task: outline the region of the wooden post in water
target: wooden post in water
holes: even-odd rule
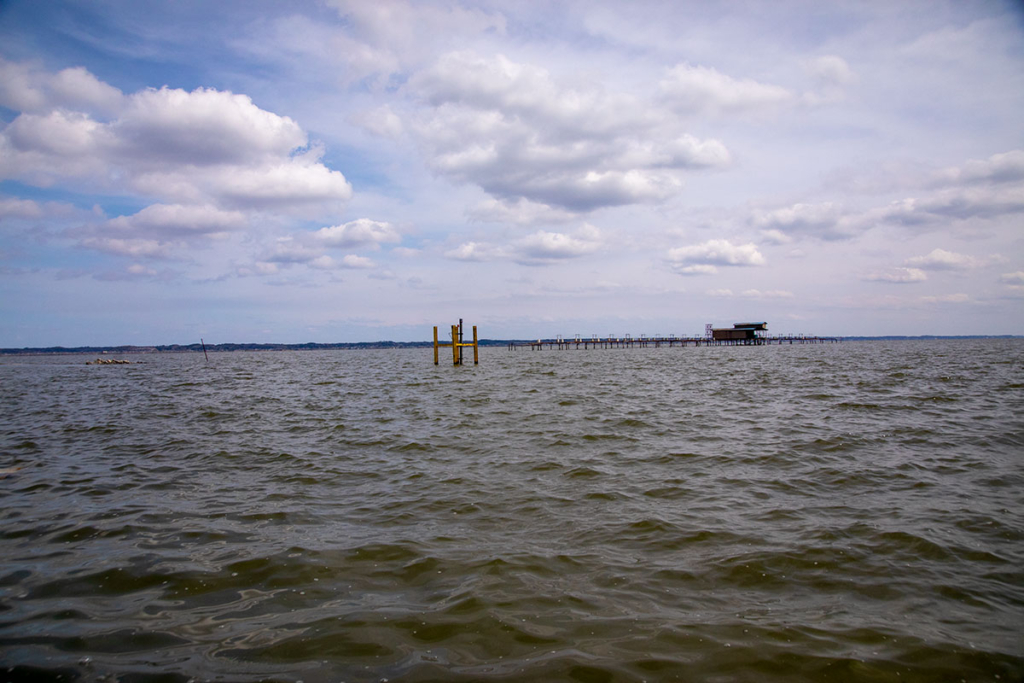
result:
[[[451,342],[441,342],[438,337],[438,329],[436,325],[433,330],[434,336],[433,342],[434,354],[434,361],[435,365],[439,365],[439,349],[442,347],[452,347],[453,359],[453,365],[457,366],[463,364],[463,348],[472,346],[474,353],[474,364],[479,365],[478,343],[479,341],[478,337],[477,326],[473,326],[473,342],[465,342],[463,335],[463,322],[460,318],[459,324],[451,326]]]

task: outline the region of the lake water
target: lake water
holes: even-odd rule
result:
[[[431,349],[240,353],[139,355],[127,366],[87,366],[82,356],[7,357],[0,364],[0,680],[220,681],[1020,681],[1024,676],[1024,339],[867,342],[796,346],[529,351],[483,348],[480,366],[433,365]]]

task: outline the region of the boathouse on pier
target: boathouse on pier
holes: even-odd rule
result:
[[[731,328],[711,328],[711,338],[715,341],[726,341],[737,343],[757,344],[761,342],[761,336],[758,332],[767,331],[767,322],[757,322],[753,323],[737,323]]]

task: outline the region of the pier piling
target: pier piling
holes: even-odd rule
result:
[[[433,333],[434,364],[439,365],[439,349],[442,347],[452,347],[453,359],[453,365],[458,366],[463,364],[463,348],[472,346],[473,350],[474,365],[479,365],[478,339],[477,326],[473,326],[473,342],[464,342],[463,331],[463,321],[461,318],[458,324],[451,325],[451,342],[440,342],[438,335],[438,327],[434,326]]]

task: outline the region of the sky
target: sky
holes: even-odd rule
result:
[[[425,1],[1,1],[0,9],[0,347],[243,342],[423,341],[462,318],[485,338],[703,334],[704,325],[767,320],[770,332],[831,335],[1024,334],[1024,3],[948,1],[515,2]]]

